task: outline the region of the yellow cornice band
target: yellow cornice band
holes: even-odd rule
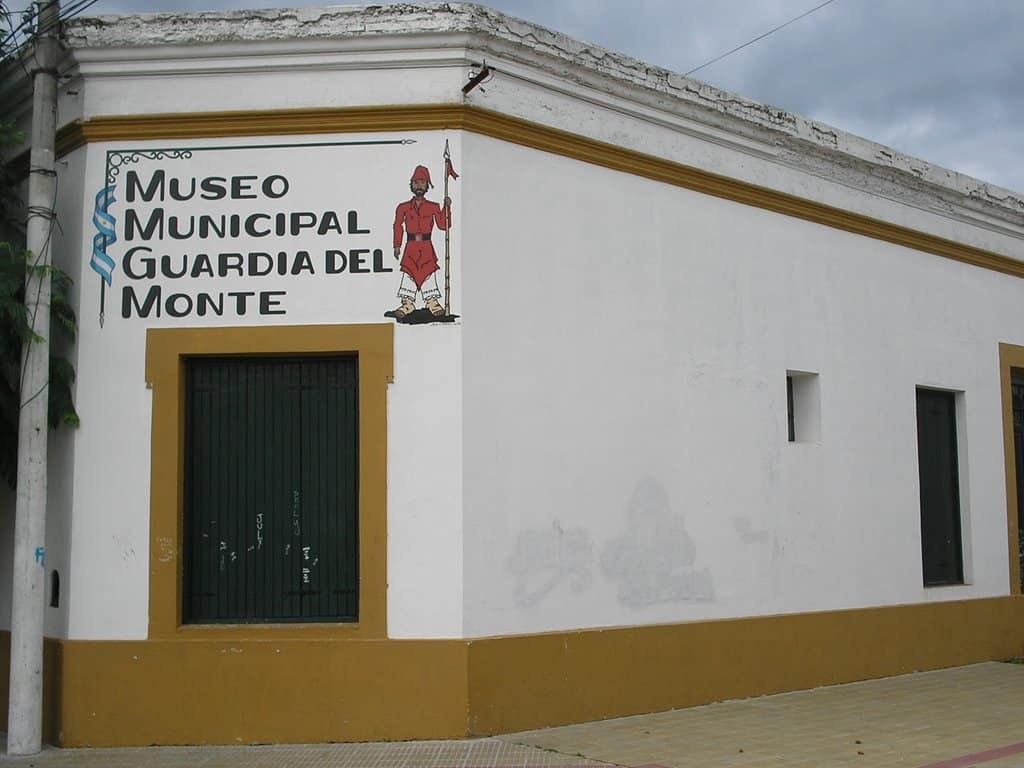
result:
[[[206,113],[103,116],[68,124],[57,134],[57,154],[64,155],[90,142],[367,132],[464,130],[770,211],[1015,276],[1024,277],[1024,262],[989,251],[816,202],[527,121],[471,106],[444,104],[436,105],[215,112]]]

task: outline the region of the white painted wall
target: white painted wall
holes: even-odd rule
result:
[[[81,272],[78,408],[83,424],[75,435],[74,505],[70,570],[68,636],[77,639],[143,639],[147,634],[150,489],[151,394],[143,378],[146,327],[390,322],[382,314],[397,305],[398,269],[392,255],[392,224],[396,205],[409,197],[408,180],[416,164],[429,164],[435,182],[442,182],[441,152],[448,137],[456,165],[461,163],[457,134],[411,133],[392,137],[409,143],[383,147],[300,147],[230,150],[229,146],[282,143],[270,140],[173,142],[175,148],[194,148],[192,159],[144,160],[121,169],[115,210],[122,239],[127,168],[137,169],[145,184],[150,169],[180,170],[180,176],[283,173],[292,182],[288,195],[280,200],[168,203],[166,213],[337,210],[344,223],[348,210],[357,210],[362,235],[334,235],[222,241],[172,240],[144,243],[158,255],[241,250],[310,250],[318,274],[311,276],[127,280],[121,256],[139,241],[117,243],[109,249],[118,262],[106,300],[106,323],[98,326],[99,277],[85,265]],[[389,623],[393,636],[457,636],[461,631],[461,513],[460,326],[397,328],[395,380],[389,389]],[[121,288],[131,283],[139,295],[156,282],[166,291],[286,290],[278,300],[287,314],[261,318],[255,314],[176,318],[121,316]],[[92,242],[92,198],[102,185],[107,150],[170,146],[136,141],[129,145],[90,144],[81,225],[79,260],[87,266]],[[393,273],[324,275],[321,266],[325,248],[381,248]],[[287,144],[318,144],[333,141],[357,142],[382,136],[287,137]],[[460,305],[459,233],[453,233],[453,311]],[[456,222],[461,214],[459,193],[454,190]],[[440,187],[428,196],[439,200]]]
[[[1008,592],[1006,526],[996,344],[1024,342],[1021,281],[925,254],[470,134],[448,133],[456,165],[453,310],[464,318],[456,326],[395,329],[395,381],[388,390],[388,627],[392,638],[455,637],[718,618],[999,595]],[[977,212],[952,185],[940,195],[875,175],[863,142],[839,135],[861,158],[836,172],[831,155],[785,145],[759,111],[745,124],[630,87],[622,75],[583,72],[480,34],[402,39],[398,27],[390,37],[336,41],[237,41],[205,46],[101,47],[75,51],[82,78],[62,96],[62,114],[80,116],[458,102],[472,62],[487,57],[497,73],[468,103],[1022,258],[1024,224]],[[381,138],[347,135],[90,145],[71,156],[82,183],[62,206],[79,275],[78,407],[83,427],[54,449],[56,463],[75,461],[56,491],[52,557],[63,567],[64,604],[46,631],[76,639],[135,639],[147,632],[151,397],[144,380],[145,327],[265,323],[257,317],[119,318],[123,266],[107,299],[107,324],[98,326],[99,278],[88,269],[93,195],[101,187],[107,150],[307,143]],[[967,586],[926,590],[921,587],[914,390],[919,384],[962,391]],[[341,158],[332,150],[262,149],[259,173],[299,174],[304,180],[284,210],[358,209],[375,247],[390,251],[390,219],[413,166],[427,161],[438,184],[443,133],[411,132],[401,148]],[[396,274],[287,278],[286,323],[378,322],[395,303]],[[819,373],[821,443],[786,443],[785,371]],[[241,155],[206,150],[181,166],[195,173],[249,172]],[[323,238],[303,236],[280,247],[324,249]],[[217,290],[250,289],[249,281],[217,279]],[[170,243],[170,252],[195,252],[196,244]],[[0,550],[0,574],[9,573],[10,554]]]
[[[464,139],[466,205],[464,366],[465,634],[469,636],[681,621],[1003,595],[1009,592],[997,343],[1024,343],[1024,285],[1020,280],[915,251],[469,134]],[[914,394],[918,384],[964,391],[964,523],[968,586],[938,589],[922,588]],[[786,442],[786,369],[819,373],[822,439],[818,445]]]
[[[624,148],[960,242],[1001,253],[1019,250],[1024,231],[1018,195],[914,158],[834,128],[673,75],[679,98],[645,90],[582,67],[571,71],[542,69],[541,59],[524,63],[520,56],[501,57],[485,56],[496,72],[484,88],[471,91],[467,103]],[[643,80],[647,69],[642,65],[628,74],[630,80]],[[703,108],[695,108],[691,100],[703,101]]]

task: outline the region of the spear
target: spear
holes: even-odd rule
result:
[[[460,175],[454,170],[451,160],[448,140],[446,139],[443,156],[445,165],[444,182],[444,196],[446,203],[446,210],[447,226],[445,230],[445,317],[450,316],[450,243],[451,221],[451,208],[447,203],[449,196],[449,178],[458,179]]]

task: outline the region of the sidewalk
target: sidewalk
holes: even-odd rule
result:
[[[351,768],[514,768],[534,766],[661,768],[943,768],[1024,768],[1024,665],[989,663],[661,713],[488,738],[460,741],[230,747],[155,747],[132,749],[46,749],[40,755],[24,758],[0,757],[0,764],[33,768]]]

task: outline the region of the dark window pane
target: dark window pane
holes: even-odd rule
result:
[[[923,576],[925,585],[954,584],[963,582],[955,405],[955,394],[920,388],[917,393],[918,450],[919,464]]]
[[[184,623],[220,623],[358,620],[358,485],[357,360],[353,357],[307,358],[194,358],[187,362],[183,604]]]
[[[1014,449],[1016,480],[1016,495],[1018,519],[1018,555],[1020,567],[1021,588],[1024,592],[1024,376],[1018,376],[1016,370],[1011,385]]]

